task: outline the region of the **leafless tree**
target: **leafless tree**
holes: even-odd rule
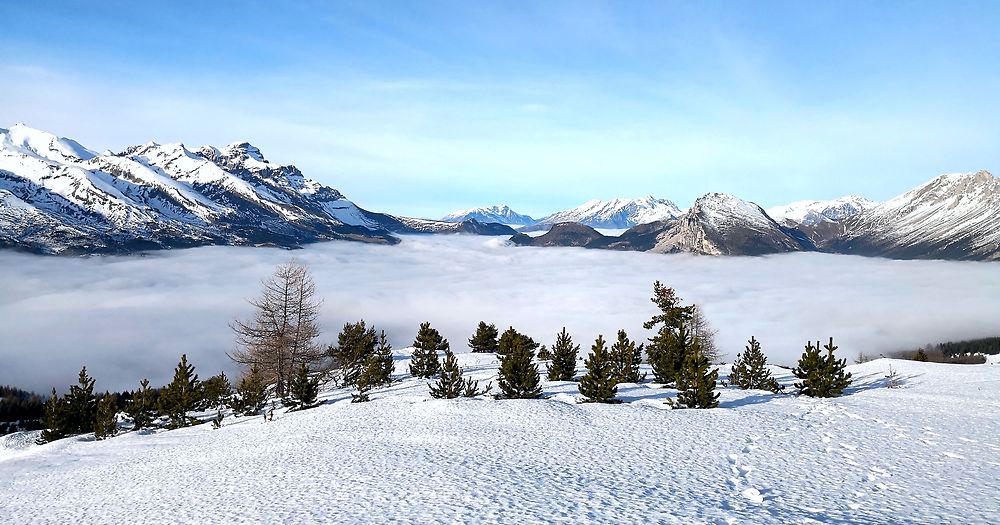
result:
[[[253,317],[247,321],[235,320],[230,326],[236,334],[236,341],[239,348],[227,355],[234,361],[248,367],[256,365],[268,384],[274,384],[278,395],[283,395],[290,379],[300,365],[305,364],[312,368],[323,359],[323,351],[315,341],[320,333],[317,322],[321,302],[315,299],[315,284],[307,266],[294,260],[277,267],[273,275],[262,282],[262,294],[257,298],[248,301],[255,309]]]
[[[712,327],[699,304],[694,304],[692,311],[687,327],[691,331],[692,335],[700,340],[702,353],[708,358],[710,363],[717,364],[720,358],[720,353],[716,344],[715,337],[718,331]]]

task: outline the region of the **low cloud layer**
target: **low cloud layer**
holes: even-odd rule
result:
[[[718,343],[729,361],[754,334],[773,363],[793,364],[806,341],[835,336],[843,357],[854,358],[860,350],[870,355],[945,340],[1000,335],[1000,268],[997,264],[930,261],[902,261],[808,253],[755,258],[722,258],[548,248],[512,248],[501,239],[466,236],[420,236],[393,247],[337,242],[319,244],[294,252],[275,249],[211,247],[134,257],[48,258],[11,253],[0,253],[0,382],[40,391],[67,386],[84,363],[97,379],[100,391],[132,388],[146,376],[156,385],[168,382],[179,355],[186,352],[202,377],[223,371],[238,372],[225,355],[234,345],[228,321],[251,314],[245,299],[258,295],[260,281],[269,276],[275,266],[294,257],[311,267],[323,301],[322,340],[332,342],[343,323],[362,318],[386,330],[395,347],[409,346],[421,321],[431,321],[462,352],[478,320],[517,327],[541,342],[551,344],[555,333],[564,325],[586,352],[598,332],[609,338],[621,327],[640,340],[650,335],[640,325],[655,312],[649,298],[654,279],[676,288],[685,301],[700,303],[718,332]]]

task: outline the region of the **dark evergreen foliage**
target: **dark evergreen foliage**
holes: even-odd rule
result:
[[[533,355],[539,347],[539,344],[526,335],[520,333],[511,326],[499,337],[498,346],[497,354],[504,355],[508,353],[514,345],[516,341],[520,341],[523,346]]]
[[[562,331],[557,334],[556,341],[552,349],[552,357],[551,361],[548,365],[548,379],[551,381],[569,381],[573,379],[576,373],[576,368],[579,348],[579,345],[574,345],[571,337],[567,332],[564,326]]]
[[[603,336],[598,336],[585,363],[587,371],[579,381],[579,392],[593,402],[608,403],[614,402],[614,398],[617,392],[617,385],[616,364],[611,353],[606,347]]]
[[[926,352],[921,348],[916,351],[913,357],[914,361],[924,362],[928,362],[928,356]]]
[[[699,339],[694,339],[692,344],[685,356],[684,365],[678,376],[677,383],[678,394],[676,400],[669,400],[672,408],[686,408],[705,409],[718,407],[719,393],[715,392],[718,373],[718,368],[712,369],[710,361],[701,349]]]
[[[773,377],[767,366],[767,360],[758,341],[753,337],[748,342],[744,352],[738,354],[732,366],[732,370],[729,379],[730,383],[742,389],[768,390],[776,393],[783,388]]]
[[[198,423],[197,419],[187,413],[202,409],[204,405],[199,381],[194,366],[188,363],[186,354],[182,354],[180,361],[176,367],[173,379],[164,389],[158,399],[160,412],[169,418],[168,425],[171,429],[189,426]]]
[[[822,348],[826,350],[826,355],[821,354],[819,340],[814,347],[811,342],[807,343],[806,347],[793,373],[800,381],[794,385],[803,394],[813,397],[827,398],[841,396],[844,390],[851,382],[851,374],[845,372],[846,360],[835,358],[834,351],[838,348],[833,344],[833,340],[831,336],[829,343]]]
[[[462,376],[462,372],[455,356],[450,350],[446,350],[444,364],[440,372],[437,383],[430,385],[429,383],[431,396],[438,399],[453,399],[459,397],[464,389],[465,383]]]
[[[258,414],[264,409],[267,399],[267,385],[262,374],[256,366],[251,366],[250,370],[240,379],[230,405],[235,415],[245,415],[249,416]]]
[[[501,355],[500,362],[498,383],[502,393],[497,397],[509,399],[532,399],[541,397],[540,377],[537,366],[534,362],[534,355],[530,347],[531,339],[518,334],[518,336],[510,337],[506,353]],[[505,346],[502,341],[501,347]]]
[[[132,420],[133,430],[138,430],[151,425],[153,420],[156,416],[157,396],[157,392],[150,388],[148,379],[143,379],[140,384],[140,389],[133,392],[130,402],[126,405],[125,410],[126,415]]]
[[[612,346],[610,350],[610,357],[613,364],[613,373],[616,383],[639,383],[645,378],[645,374],[640,374],[640,367],[642,359],[643,349],[643,345],[637,345],[627,337],[627,333],[623,330],[619,330],[617,340]]]
[[[117,416],[118,408],[116,402],[109,392],[105,392],[98,402],[94,430],[96,440],[100,440],[115,436],[118,431],[118,425]]]
[[[218,375],[210,377],[201,383],[202,395],[204,402],[205,408],[216,408],[230,405],[230,399],[233,394],[232,386],[227,376],[223,372]]]
[[[395,370],[395,365],[392,353],[392,347],[387,338],[383,329],[380,333],[375,351],[369,358],[369,360],[366,364],[364,373],[371,374],[367,380],[369,385],[374,386],[390,385],[391,381],[391,376]]]
[[[654,284],[654,293],[651,300],[661,312],[655,315],[643,325],[645,329],[653,329],[657,327],[665,327],[671,329],[676,329],[691,320],[696,307],[694,305],[686,306],[681,306],[681,300],[672,288],[668,288],[664,286],[657,280]]]
[[[498,330],[494,324],[488,324],[481,320],[478,325],[475,333],[469,340],[469,346],[473,353],[496,353],[498,349]]]
[[[338,336],[338,345],[334,347],[329,347],[327,351],[328,356],[332,359],[334,368],[340,369],[342,374],[342,383],[346,386],[354,385],[365,367],[368,357],[374,353],[378,343],[375,328],[366,326],[365,321],[362,320],[356,323],[346,323]]]
[[[318,376],[310,376],[310,372],[308,368],[305,364],[301,364],[298,370],[289,383],[289,395],[284,401],[285,405],[291,410],[303,410],[317,406],[317,399],[319,391],[319,385],[320,381]]]
[[[546,345],[542,344],[539,349],[537,355],[537,359],[543,361],[549,361],[552,359],[553,355]]]
[[[413,345],[414,349],[409,367],[410,374],[415,377],[426,378],[432,377],[438,373],[441,365],[438,355],[438,351],[450,350],[450,346],[447,340],[443,338],[437,330],[431,327],[429,321],[421,324]]]
[[[970,354],[978,354],[995,355],[1000,354],[1000,337],[985,338],[954,342],[941,343],[936,345],[936,349],[940,350],[945,356],[952,357]]]
[[[20,431],[41,429],[45,410],[45,399],[40,395],[10,386],[0,386],[0,435]]]
[[[40,437],[38,441],[39,444],[54,441],[68,436],[68,428],[67,415],[68,409],[67,404],[63,398],[59,396],[53,387],[50,398],[46,402],[44,406],[43,429]]]
[[[95,380],[88,375],[86,367],[83,367],[78,376],[78,383],[71,386],[65,397],[66,407],[66,414],[67,434],[80,434],[92,432],[97,413],[97,400],[93,391]]]
[[[683,367],[686,357],[690,352],[696,341],[689,331],[686,325],[682,324],[674,329],[662,327],[657,335],[650,339],[650,343],[646,349],[649,361],[656,381],[665,385],[675,383]]]

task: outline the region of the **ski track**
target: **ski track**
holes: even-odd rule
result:
[[[40,446],[0,447],[0,523],[201,523],[309,523],[331,521],[346,523],[816,523],[855,524],[990,523],[1000,522],[1000,438],[995,434],[1000,414],[1000,367],[892,362],[909,379],[902,389],[881,388],[886,360],[851,367],[857,381],[845,398],[820,399],[723,389],[720,409],[671,411],[662,402],[675,392],[647,384],[619,386],[620,405],[580,404],[575,382],[544,383],[549,400],[429,400],[425,381],[406,380],[375,392],[370,403],[352,404],[347,390],[327,390],[322,407],[298,413],[277,413],[272,423],[258,417],[226,419],[222,430],[206,425],[181,430],[126,434],[99,443],[82,436]],[[459,355],[471,376],[488,380],[496,373],[491,356]],[[785,370],[774,370],[784,384],[793,382]],[[975,379],[993,387],[971,386]]]

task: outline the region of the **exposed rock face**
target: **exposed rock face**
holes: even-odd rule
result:
[[[538,220],[536,224],[522,230],[534,230],[545,229],[554,224],[566,222],[574,222],[595,228],[618,229],[629,228],[636,225],[675,218],[681,214],[680,209],[671,201],[648,196],[640,199],[591,200],[576,208],[555,213]]]

